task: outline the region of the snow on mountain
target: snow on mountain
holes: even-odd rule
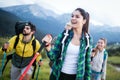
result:
[[[59,15],[52,11],[47,9],[35,4],[31,4],[33,5],[26,5],[16,6],[3,8],[3,10],[5,10],[9,12],[13,13],[24,20],[31,21],[37,25],[37,26],[42,32],[47,33],[55,34],[55,35],[61,32],[64,28],[65,22],[66,24],[67,20],[68,22],[71,16],[72,15],[68,13],[60,15]],[[116,26],[112,27],[109,25],[102,24],[102,23],[96,20],[90,20],[90,24],[89,26],[91,35],[92,34],[94,41],[97,41],[100,37],[104,37],[108,39],[108,42],[120,42],[120,37],[119,39],[120,31],[120,27]]]
[[[43,8],[40,6],[36,4],[32,5],[31,4],[29,8],[31,12],[34,16],[45,18],[47,18],[47,16],[51,16],[55,18],[57,15],[57,14],[50,10]],[[43,13],[44,13],[44,14],[43,15]]]
[[[104,24],[95,20],[92,20],[91,18],[90,23],[97,26],[103,26]]]

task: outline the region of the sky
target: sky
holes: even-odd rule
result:
[[[120,8],[119,10],[120,4],[119,5],[120,1],[118,0],[10,0],[12,1],[8,0],[0,0],[0,7],[5,7],[17,5],[26,4],[37,4],[46,8],[52,10],[58,14],[68,13],[72,13],[75,9],[79,7],[84,9],[90,14],[90,18],[93,23],[94,21],[94,24],[98,24],[101,25],[105,24],[113,26],[120,26]]]

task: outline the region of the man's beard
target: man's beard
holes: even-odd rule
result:
[[[30,33],[23,33],[24,36],[28,36]]]
[[[30,32],[26,33],[26,31],[23,31],[23,35],[26,36],[30,35]]]

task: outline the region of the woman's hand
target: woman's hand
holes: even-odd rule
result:
[[[71,22],[67,22],[69,23],[66,23],[65,29],[67,30],[71,30],[72,29],[72,25]]]
[[[3,51],[6,51],[9,46],[9,43],[7,42],[5,43],[4,44],[2,48]]]
[[[41,66],[43,65],[43,61],[42,60],[37,63]]]
[[[45,40],[46,44],[46,47],[47,51],[50,51],[51,48],[52,36],[53,35],[47,34],[42,40],[43,43]]]

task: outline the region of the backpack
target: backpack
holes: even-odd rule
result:
[[[24,27],[27,23],[31,23],[30,22],[26,22],[21,21],[17,22],[16,21],[15,28],[15,33],[17,36],[15,40],[14,47],[13,48],[15,49],[18,43],[19,39],[19,34],[23,32]],[[11,61],[12,57],[13,54],[11,54],[7,56],[7,59],[2,71],[2,73],[3,73],[6,66],[10,59]],[[36,40],[35,38],[32,42],[33,50],[33,54],[34,56],[34,52],[36,48]],[[32,78],[34,78],[34,76],[37,64],[36,66],[36,59],[32,65],[34,66],[33,75],[32,73]]]
[[[29,24],[30,22],[18,21],[17,23],[16,21],[15,28],[15,34],[18,35],[23,32],[23,30],[26,24]]]

